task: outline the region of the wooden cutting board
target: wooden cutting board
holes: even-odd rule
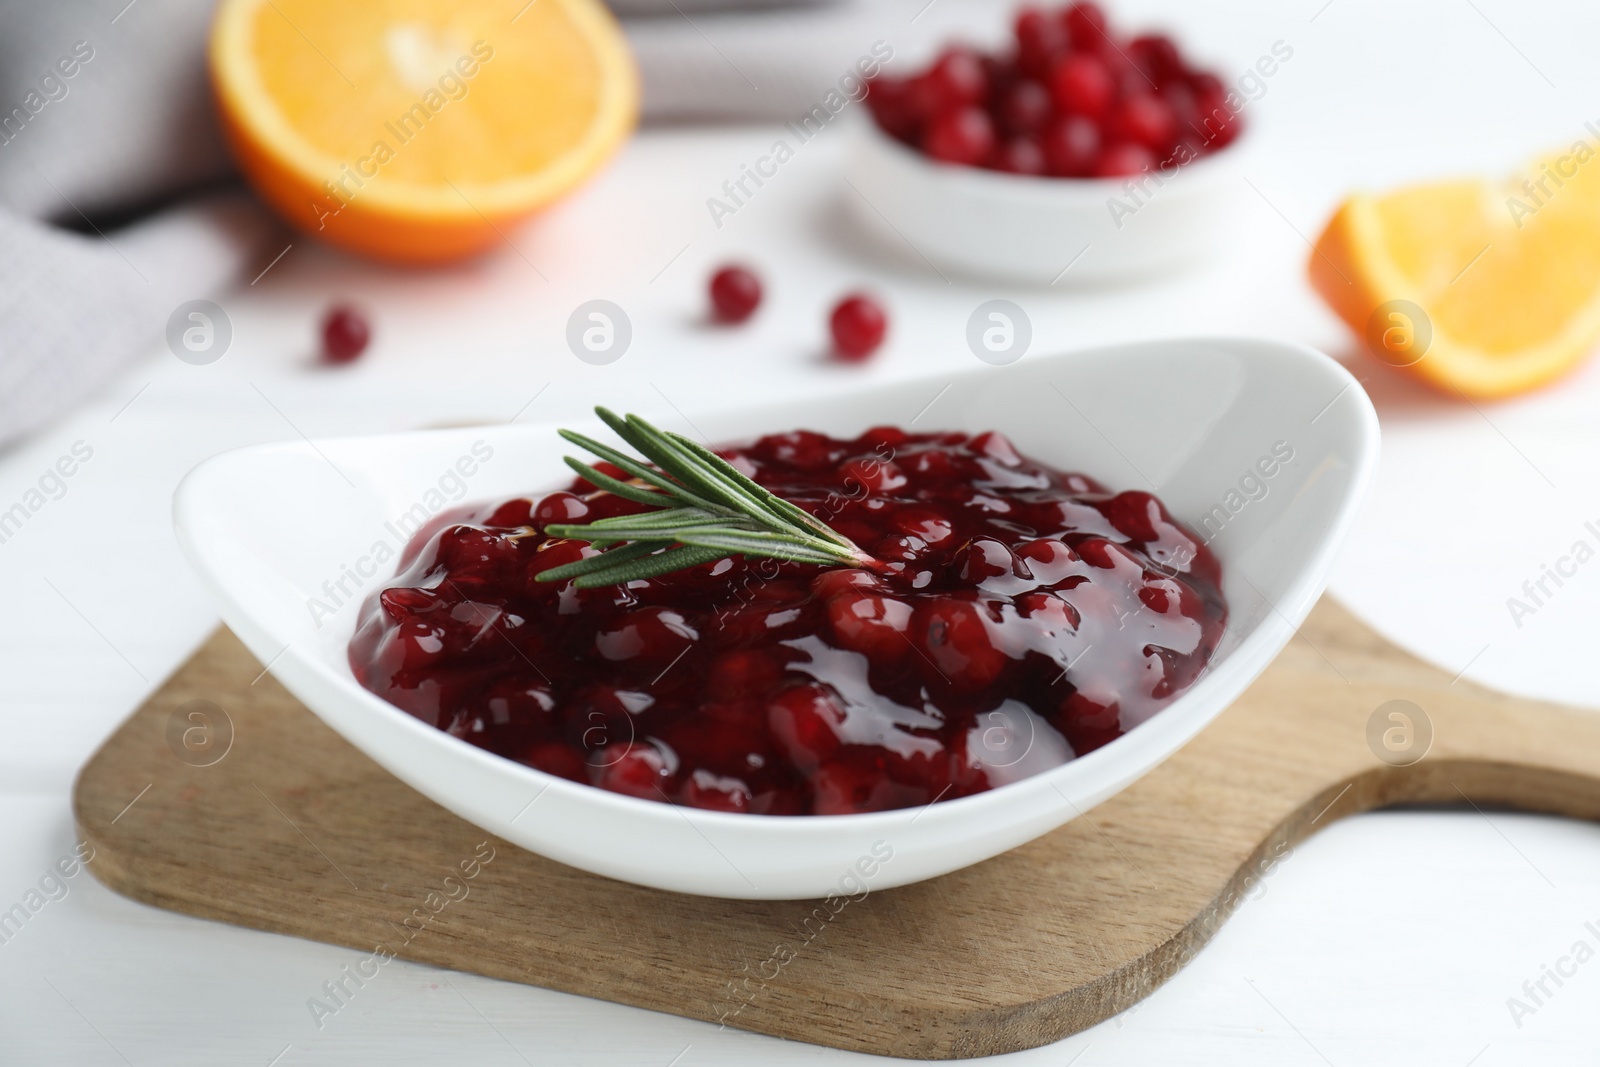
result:
[[[98,852],[90,869],[113,889],[151,904],[208,918],[352,947],[352,972],[370,975],[391,955],[845,1049],[923,1059],[972,1057],[1041,1046],[1111,1017],[1148,994],[1194,955],[1288,846],[1343,816],[1405,801],[1501,805],[1591,819],[1600,818],[1600,715],[1488,693],[1413,659],[1325,598],[1289,647],[1249,691],[1181,752],[1123,793],[1047,836],[980,865],[914,886],[872,892],[834,912],[820,903],[727,901],[668,894],[589,875],[491,838],[396,780],[322,724],[277,684],[230,633],[222,629],[91,758],[75,786],[76,821]]]

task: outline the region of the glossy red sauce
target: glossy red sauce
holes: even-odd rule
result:
[[[757,481],[826,522],[889,565],[885,574],[738,557],[626,585],[587,590],[534,580],[538,572],[595,552],[584,543],[542,537],[544,523],[579,522],[645,509],[579,482],[564,491],[454,512],[420,533],[404,554],[399,575],[365,604],[349,658],[360,683],[423,721],[483,748],[553,774],[638,797],[724,811],[772,814],[837,814],[917,806],[983,791],[1053,767],[1108,743],[1154,714],[1200,676],[1222,635],[1226,614],[1216,558],[1148,492],[1111,493],[1093,481],[1025,458],[1001,434],[915,434],[881,427],[848,441],[802,431],[769,436],[722,453]]]

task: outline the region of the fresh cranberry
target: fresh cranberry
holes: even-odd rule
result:
[[[846,297],[835,306],[830,317],[830,329],[835,350],[839,357],[852,362],[863,360],[878,348],[884,338],[887,328],[887,318],[881,305],[871,297],[861,294],[853,294]]]
[[[934,119],[923,135],[922,148],[929,157],[942,162],[963,165],[975,165],[987,159],[994,152],[996,137],[992,121],[986,112],[976,106],[964,106],[944,112]]]
[[[989,94],[989,79],[981,58],[976,52],[968,48],[956,47],[944,50],[927,73],[936,96],[938,110],[953,109],[982,103]]]
[[[1196,106],[1201,136],[1207,149],[1214,150],[1225,147],[1236,139],[1242,127],[1242,118],[1228,105],[1226,94],[1202,91],[1196,92]]]
[[[1017,137],[1009,140],[998,150],[994,162],[994,169],[1020,175],[1036,176],[1046,174],[1047,164],[1043,150],[1036,139],[1025,137]]]
[[[1156,156],[1145,145],[1128,142],[1120,142],[1107,147],[1102,153],[1092,173],[1097,177],[1112,178],[1138,175],[1152,170],[1157,164]]]
[[[1014,22],[1014,33],[1017,43],[1017,64],[1020,69],[1031,76],[1038,77],[1047,73],[1069,44],[1065,25],[1051,14],[1035,7],[1027,7],[1019,10]]]
[[[866,102],[870,111],[880,127],[895,138],[909,143],[915,141],[922,121],[917,102],[913,100],[910,84],[907,79],[882,76],[868,82]]]
[[[1101,155],[1101,135],[1098,127],[1092,120],[1074,115],[1058,119],[1045,132],[1041,144],[1048,172],[1059,177],[1082,177],[1092,173]]]
[[[1074,50],[1099,49],[1108,36],[1108,20],[1098,4],[1090,2],[1076,2],[1069,5],[1063,13],[1063,22]]]
[[[709,291],[715,317],[724,322],[737,323],[747,320],[760,303],[762,296],[761,282],[753,272],[743,266],[727,266],[718,270],[710,280]]]
[[[1031,78],[1015,82],[1002,95],[998,112],[1000,123],[1007,133],[1015,135],[1033,134],[1042,129],[1051,117],[1053,105],[1051,94],[1044,84]]]
[[[927,69],[902,79],[878,78],[869,83],[868,106],[882,130],[941,162],[1025,175],[1125,177],[1157,166],[1171,170],[1236,140],[1242,123],[1221,81],[1215,75],[1191,69],[1172,38],[1157,33],[1123,38],[1111,32],[1102,8],[1093,2],[1078,2],[1057,11],[1026,5],[1014,19],[1015,51],[988,55],[963,45],[947,48]],[[1070,116],[1090,120],[1095,130],[1061,121]],[[1148,150],[1150,157],[1130,149],[1128,144]]]
[[[1199,121],[1200,115],[1197,98],[1192,88],[1186,81],[1174,79],[1162,84],[1157,94],[1172,110],[1176,122],[1178,138],[1203,139],[1203,131]]]
[[[1135,95],[1159,95],[1163,84],[1149,75],[1144,64],[1127,61],[1123,65],[1121,70],[1114,72],[1118,90],[1117,95],[1119,101]]]
[[[322,323],[322,345],[324,361],[331,363],[348,363],[359,357],[369,345],[371,334],[370,322],[360,310],[350,304],[338,304],[329,309]]]
[[[942,86],[933,77],[931,71],[925,71],[909,78],[906,83],[905,94],[905,108],[912,117],[916,128],[920,130],[940,114],[953,107],[960,107],[958,103],[954,104],[945,98]]]
[[[1177,120],[1171,106],[1154,94],[1142,93],[1127,97],[1116,108],[1109,121],[1111,128],[1116,131],[1120,139],[1142,145],[1157,154],[1172,148],[1177,131]]]
[[[994,101],[1025,75],[1017,66],[1013,57],[978,53],[987,84],[987,94],[981,102],[993,107]]]
[[[1063,113],[1080,115],[1097,120],[1107,113],[1115,97],[1116,87],[1112,74],[1101,59],[1089,53],[1073,53],[1060,61],[1050,73],[1050,92],[1056,108]]]
[[[1158,85],[1183,75],[1184,65],[1178,49],[1171,39],[1162,35],[1141,35],[1132,39],[1127,48],[1130,58]]]

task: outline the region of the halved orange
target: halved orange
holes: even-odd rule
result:
[[[461,258],[497,243],[506,229],[580,184],[614,153],[635,125],[639,84],[631,52],[614,19],[598,0],[223,0],[217,11],[210,46],[212,78],[225,133],[242,170],[263,197],[298,228],[354,251],[399,262],[428,263]]]
[[[1356,195],[1341,206],[1316,243],[1309,267],[1312,285],[1381,360],[1408,369],[1447,393],[1490,399],[1538,387],[1566,373],[1589,354],[1600,337],[1600,157],[1582,141],[1507,181],[1458,180],[1406,188],[1382,196]]]

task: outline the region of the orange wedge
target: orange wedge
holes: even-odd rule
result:
[[[430,263],[456,259],[489,248],[512,226],[574,188],[599,169],[633,129],[638,109],[638,77],[621,29],[598,0],[223,0],[216,14],[210,45],[211,73],[224,130],[240,167],[262,196],[298,228],[358,253],[401,262]]]
[[[1448,393],[1490,399],[1540,387],[1570,370],[1590,353],[1600,336],[1600,157],[1583,141],[1506,182],[1463,180],[1411,187],[1380,196],[1357,195],[1344,202],[1319,238],[1310,261],[1310,279],[1319,293],[1382,361],[1407,369]]]

